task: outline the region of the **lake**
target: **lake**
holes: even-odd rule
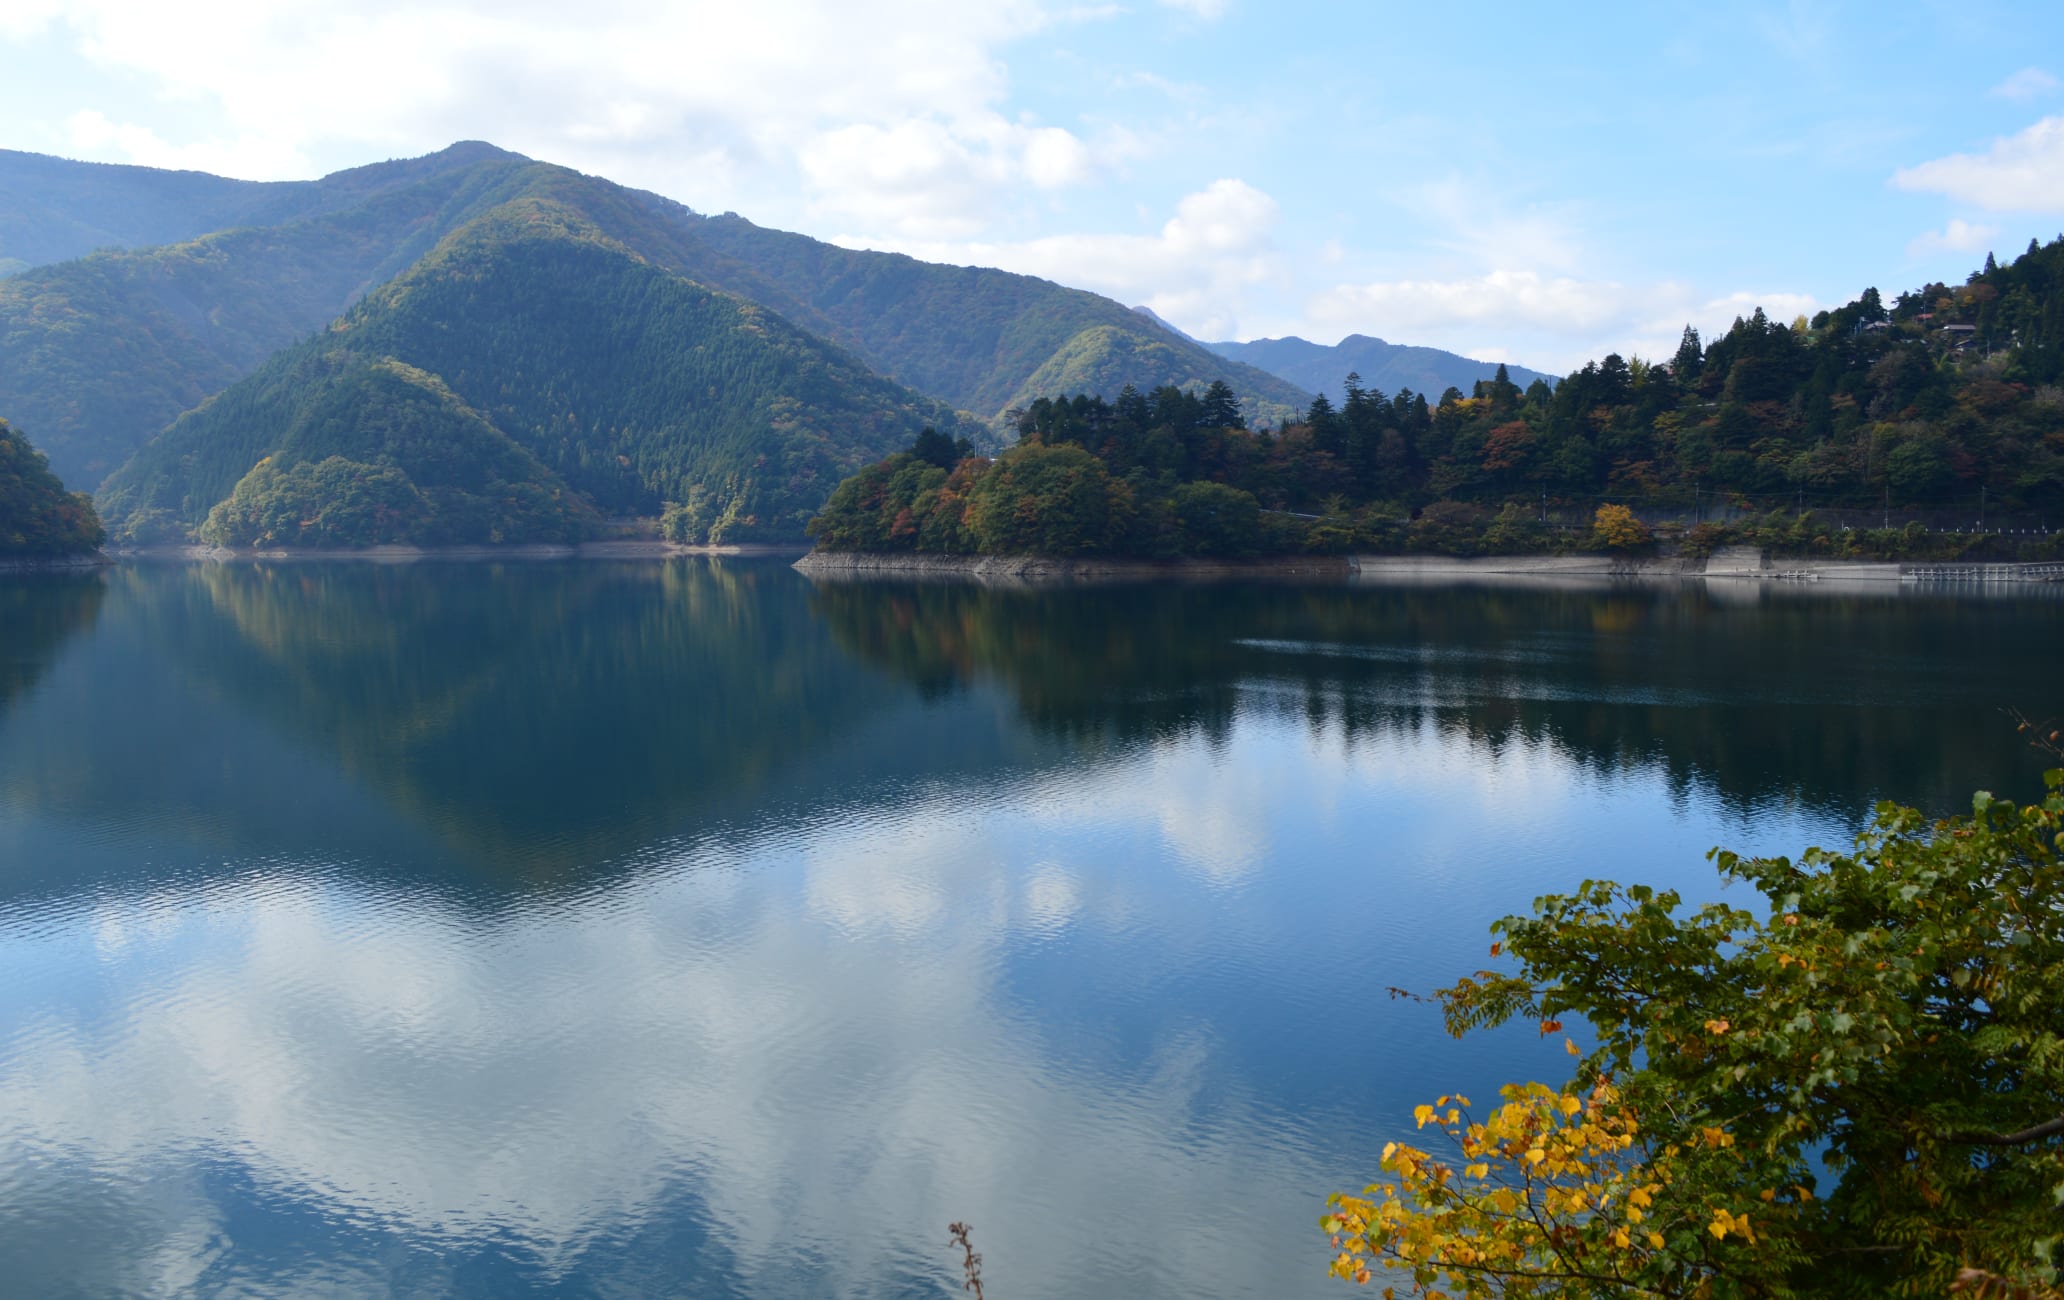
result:
[[[1719,897],[1709,847],[1776,853],[1845,841],[1882,797],[1953,813],[1980,787],[2028,799],[2042,769],[2000,710],[2063,714],[2064,588],[1833,595],[1810,586],[1119,586],[1053,590],[806,581],[777,561],[127,565],[90,577],[0,575],[0,1288],[19,1295],[958,1296],[947,1222],[969,1220],[991,1298],[1339,1296],[1315,1222],[1327,1191],[1362,1185],[1421,1100],[1565,1073],[1563,1046],[1526,1028],[1452,1041],[1432,1009],[1386,992],[1431,989],[1486,964],[1489,922],[1589,876],[1639,880]]]

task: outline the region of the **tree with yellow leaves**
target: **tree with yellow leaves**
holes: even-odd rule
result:
[[[1625,505],[1607,504],[1598,507],[1595,513],[1593,530],[1596,543],[1605,549],[1617,552],[1629,552],[1644,549],[1654,541],[1651,531]]]
[[[1594,881],[1493,927],[1518,970],[1483,970],[1437,995],[1452,1033],[1523,1019],[1559,1033],[1563,1016],[1581,1017],[1595,1035],[1566,1086],[1514,1085],[1485,1117],[1455,1096],[1418,1109],[1419,1127],[1439,1140],[1386,1147],[1383,1180],[1358,1195],[1336,1195],[1322,1224],[1335,1243],[1334,1274],[1425,1297],[1584,1297],[1923,1296],[2058,1297],[2064,1229],[2064,771],[2056,771],[2044,802],[2020,807],[1979,794],[1969,816],[1931,823],[1912,809],[1883,804],[1850,853],[1747,860],[1716,850],[1721,872],[1762,892],[1768,911],[1713,905],[1686,914],[1676,894]]]

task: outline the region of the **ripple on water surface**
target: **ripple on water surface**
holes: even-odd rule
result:
[[[1481,965],[1488,921],[1585,876],[1624,876],[1713,896],[1708,846],[1779,852],[1843,838],[1878,793],[1951,807],[1976,783],[2011,788],[2036,768],[1985,722],[2002,682],[2027,687],[2024,708],[2064,712],[2045,653],[2063,629],[2055,602],[1703,605],[1692,595],[1225,589],[1046,593],[812,588],[782,568],[700,564],[326,570],[285,585],[250,567],[130,571],[0,711],[0,1274],[27,1294],[944,1296],[956,1287],[944,1224],[971,1220],[995,1289],[1015,1297],[1329,1295],[1315,1221],[1325,1191],[1365,1180],[1385,1139],[1426,1096],[1562,1068],[1531,1033],[1448,1041],[1428,1009],[1384,997]]]

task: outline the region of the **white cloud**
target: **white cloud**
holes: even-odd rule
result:
[[[1482,359],[1513,360],[1538,369],[1565,370],[1612,351],[1654,357],[1673,350],[1682,327],[1689,323],[1710,334],[1760,307],[1772,318],[1786,321],[1816,309],[1815,298],[1803,293],[1740,291],[1705,297],[1683,282],[1639,284],[1546,275],[1530,269],[1501,269],[1474,276],[1338,285],[1316,296],[1307,306],[1307,316],[1321,334],[1366,333],[1447,348]]]
[[[1282,277],[1282,261],[1270,238],[1281,214],[1273,197],[1237,178],[1223,178],[1183,198],[1157,234],[1089,233],[1050,236],[1017,242],[872,240],[848,235],[838,242],[889,248],[934,261],[993,266],[1095,290],[1130,304],[1144,304],[1179,328],[1198,337],[1229,337],[1235,330],[1247,294]]]
[[[1944,251],[1975,252],[1986,250],[2000,233],[1997,227],[1970,223],[1960,218],[1949,220],[1943,231],[1928,231],[1917,237],[1908,244],[1906,251],[1910,257],[1918,257]]]
[[[1594,330],[1624,316],[1639,296],[1618,283],[1547,277],[1533,270],[1498,270],[1479,276],[1447,280],[1405,280],[1338,286],[1315,299],[1308,310],[1315,319],[1337,324],[1363,319],[1381,320],[1390,328],[1438,327],[1455,324],[1492,322],[1536,328]]]
[[[0,7],[0,36],[23,39],[37,35],[48,27],[62,11],[62,0],[9,0],[8,4]]]
[[[1444,232],[1437,245],[1482,266],[1525,266],[1568,273],[1586,261],[1576,213],[1570,205],[1514,202],[1480,179],[1449,176],[1419,186],[1402,197],[1406,207],[1430,227]]]
[[[1215,21],[1224,15],[1230,7],[1230,0],[1159,0],[1165,7],[1181,10],[1205,21]]]
[[[200,24],[187,11],[146,0],[79,0],[25,10],[9,6],[0,36],[59,41],[114,79],[147,87],[182,114],[191,137],[170,139],[110,120],[107,105],[91,99],[53,107],[73,122],[73,148],[102,160],[205,167],[259,180],[310,175],[311,161],[423,153],[462,138],[481,138],[715,208],[758,194],[790,199],[802,181],[814,206],[907,230],[971,229],[1016,190],[1037,192],[1080,183],[1093,173],[1093,148],[1060,125],[1025,122],[1005,113],[1010,86],[1001,50],[1038,30],[1099,17],[1094,9],[1049,14],[1036,0],[891,0],[860,7],[823,0],[767,0],[747,7],[714,0],[597,0],[571,7],[534,0],[313,0],[287,8],[254,0],[225,0]]]
[[[1909,191],[1938,193],[1992,211],[2064,212],[2064,117],[2053,116],[2042,119],[2013,136],[1996,139],[1987,152],[1955,154],[1897,171],[1892,183]]]
[[[1031,856],[1022,835],[965,817],[965,795],[948,791],[844,834],[781,847],[801,864],[800,892],[751,888],[689,853],[678,863],[574,905],[559,897],[494,920],[414,894],[409,907],[319,873],[283,873],[261,889],[235,878],[99,900],[69,926],[122,936],[115,946],[68,945],[75,979],[108,990],[90,1015],[59,1007],[0,1058],[0,1150],[47,1154],[17,1171],[49,1205],[84,1181],[106,1189],[133,1232],[79,1268],[112,1272],[123,1290],[171,1293],[221,1235],[214,1189],[161,1181],[215,1149],[263,1183],[363,1226],[460,1248],[514,1245],[547,1272],[576,1260],[600,1234],[669,1209],[691,1186],[716,1249],[748,1272],[835,1258],[839,1296],[891,1290],[952,1217],[976,1220],[993,1262],[1046,1260],[1026,1294],[1094,1293],[1113,1221],[1154,1239],[1169,1291],[1196,1296],[1260,1295],[1294,1276],[1309,1248],[1296,1227],[1360,1151],[1318,1116],[1283,1116],[1250,1086],[1204,1016],[1155,1026],[1139,1058],[1104,1066],[1061,1044],[1014,1008],[1005,946],[1098,925],[1102,943],[1143,936],[1132,906],[1159,919],[1172,958],[1195,955],[1166,904],[1196,896],[1180,877],[1127,881],[1085,859]],[[1108,797],[1095,810],[1109,836],[1158,817]],[[1339,765],[1306,763],[1276,779],[1296,790]],[[1205,747],[1192,739],[1158,755],[1185,772]],[[305,1290],[375,1294],[383,1278],[343,1288],[334,1275]],[[1154,1190],[1190,1189],[1178,1205]]]
[[[80,110],[65,122],[66,135],[73,149],[83,157],[119,156],[123,161],[156,168],[203,171],[226,175],[295,175],[308,171],[309,161],[290,144],[275,137],[247,135],[232,141],[210,140],[174,146],[155,131],[139,124],[114,122],[98,110]]]
[[[2017,71],[1989,91],[1990,96],[2023,102],[2049,95],[2057,91],[2062,83],[2055,76],[2039,68],[2029,67]]]

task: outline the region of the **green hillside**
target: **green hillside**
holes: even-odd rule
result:
[[[0,419],[0,556],[53,556],[90,552],[103,541],[102,529],[89,497],[67,492],[59,479],[51,473],[44,458],[22,435]]]
[[[1308,391],[1251,366],[1231,361],[1112,300],[1040,279],[992,269],[931,264],[898,254],[849,249],[790,233],[764,229],[735,215],[701,220],[695,236],[799,305],[779,307],[800,324],[822,330],[889,376],[987,418],[1039,396],[1058,396],[1081,389],[1046,386],[1047,379],[1067,368],[1098,374],[1097,394],[1112,399],[1128,383],[1145,391],[1167,382],[1198,389],[1219,378],[1248,397],[1249,415],[1274,420],[1309,403]]]
[[[1040,398],[1069,394],[1116,395],[1128,386],[1145,392],[1169,386],[1194,390],[1203,382],[1185,341],[1163,329],[1137,330],[1112,323],[1088,327],[1067,340],[1008,397],[1006,409],[1027,409]],[[1243,405],[1247,417],[1279,425],[1302,417],[1304,406],[1285,401],[1275,388],[1266,394],[1246,396]]]
[[[103,253],[0,280],[0,409],[37,431],[37,442],[65,481],[93,486],[173,419],[335,318],[368,289],[404,270],[459,224],[522,191],[528,162],[497,154],[428,174],[404,186],[377,186],[350,207],[277,225],[232,230],[165,247]]]
[[[688,536],[728,541],[794,538],[838,478],[910,439],[925,423],[960,429],[952,411],[872,374],[856,359],[795,328],[772,312],[675,275],[609,237],[588,216],[563,204],[531,197],[501,206],[457,231],[407,273],[374,292],[324,333],[295,347],[181,418],[107,481],[101,505],[117,538],[139,542],[193,529],[218,539],[258,540],[288,503],[317,500],[326,489],[347,485],[365,501],[355,545],[401,530],[422,541],[535,540],[580,529],[586,509],[653,514],[675,501]],[[401,484],[370,471],[394,469],[425,503],[419,509]]]
[[[189,171],[173,171],[139,166],[85,162],[0,149],[0,262],[20,268],[61,262],[99,251],[180,243],[222,230],[257,225],[275,225],[357,206],[378,194],[490,159],[516,157],[481,142],[463,142],[425,157],[371,164],[305,182],[251,182]]]
[[[282,388],[286,432],[212,510],[198,532],[203,540],[222,545],[331,547],[392,543],[418,544],[572,542],[590,532],[596,519],[592,508],[535,458],[450,392],[436,377],[389,358],[371,360],[342,350],[318,353],[314,370]],[[222,455],[235,439],[226,435],[206,447]],[[271,427],[243,421],[223,433]],[[150,521],[135,521],[134,527],[151,532]]]
[[[706,218],[673,201],[476,144],[464,144],[421,159],[372,165],[313,181],[261,185],[203,176],[0,153],[0,258],[31,265],[110,246],[122,248],[0,279],[0,406],[37,429],[40,443],[69,481],[95,483],[168,421],[332,319],[367,289],[404,270],[448,232],[496,204],[522,197],[546,198],[580,210],[607,234],[662,267],[765,306],[851,351],[883,375],[988,419],[1035,396],[1059,394],[1035,378],[1065,370],[1109,377],[1107,397],[1129,382],[1144,390],[1169,381],[1197,390],[1220,377],[1248,396],[1251,415],[1277,421],[1310,396],[1294,384],[1222,357],[1113,301],[1032,277],[839,247],[728,216]],[[119,391],[95,391],[94,375],[129,375]],[[1101,358],[1088,356],[1086,343],[1127,343]]]
[[[1151,558],[1357,551],[1465,555],[1652,550],[1661,534],[1694,558],[1734,544],[1795,556],[1917,560],[2055,561],[2064,547],[2064,399],[2064,236],[2001,266],[1992,257],[1960,287],[1933,282],[1887,303],[1874,287],[1842,307],[1783,324],[1758,309],[1709,342],[1687,327],[1672,358],[1652,363],[1611,354],[1560,379],[1518,386],[1504,366],[1463,393],[1388,395],[1349,381],[1339,408],[1320,394],[1302,419],[1279,431],[1249,430],[1232,395],[1216,385],[1199,397],[1177,388],[1031,402],[1018,421],[1019,445],[993,460],[925,440],[840,484],[811,528],[822,550],[1065,555],[1106,553]]]

